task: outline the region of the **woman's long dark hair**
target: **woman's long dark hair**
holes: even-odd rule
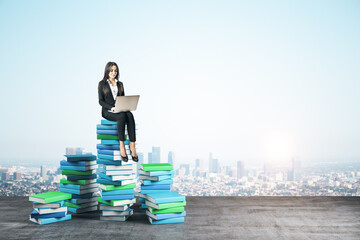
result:
[[[105,67],[104,76],[102,80],[100,81],[104,81],[102,82],[106,83],[107,80],[112,66],[116,66],[117,70],[117,75],[116,73],[115,79],[119,80],[119,70],[118,65],[114,62],[108,62]],[[103,85],[103,89],[102,89],[104,93],[104,94],[108,94],[108,89],[104,83]],[[119,90],[122,91],[122,90],[123,89]],[[122,84],[121,85],[122,87]]]

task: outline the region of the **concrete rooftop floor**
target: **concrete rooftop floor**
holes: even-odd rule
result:
[[[29,221],[28,216],[32,210],[32,206],[27,197],[0,197],[0,239],[131,239],[260,239],[360,239],[360,197],[187,197],[185,224],[150,225],[144,213],[137,212],[135,207],[134,215],[125,222],[99,221],[99,212],[88,214],[81,214],[73,215],[73,220],[46,225],[38,225]]]

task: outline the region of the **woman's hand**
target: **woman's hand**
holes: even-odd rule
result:
[[[113,107],[109,110],[114,113],[115,111],[115,107]]]

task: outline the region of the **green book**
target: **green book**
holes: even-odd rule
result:
[[[180,213],[185,211],[184,207],[177,207],[169,208],[158,210],[154,208],[150,207],[147,208],[149,209],[150,213],[155,214],[172,213]]]
[[[82,207],[78,205],[70,202],[65,202],[65,205],[69,207],[76,208],[80,209]]]
[[[100,184],[99,187],[104,190],[107,191],[119,190],[128,189],[132,189],[136,188],[136,183],[134,183],[130,184],[121,186],[112,185]]]
[[[152,207],[158,210],[167,209],[165,208],[170,208],[181,207],[186,206],[186,201],[178,202],[164,203],[156,204],[151,202],[147,200],[146,199],[145,203],[148,207]]]
[[[41,203],[50,203],[65,200],[70,199],[72,198],[72,194],[68,193],[66,193],[55,191],[51,191],[53,192],[48,192],[29,196],[29,201]]]
[[[65,184],[81,185],[86,185],[92,183],[96,183],[96,180],[81,180],[71,181],[64,178],[62,178],[61,180],[60,178],[60,183]]]
[[[118,135],[110,135],[98,134],[97,137],[97,139],[106,140],[116,140],[120,139],[118,137]],[[125,134],[125,139],[128,139],[127,134]]]
[[[82,171],[72,170],[62,170],[62,175],[91,175],[95,173],[97,171],[95,170]]]
[[[132,199],[117,200],[113,200],[105,201],[107,200],[102,200],[101,197],[98,197],[97,199],[99,203],[101,203],[111,206],[123,206],[128,204],[132,204],[136,203],[136,198]]]
[[[151,164],[141,164],[141,166],[140,168],[145,171],[166,171],[173,170],[173,166],[171,164],[167,163],[155,163]]]

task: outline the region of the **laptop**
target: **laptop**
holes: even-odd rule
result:
[[[130,111],[134,111],[136,110],[140,95],[134,95],[132,96],[117,96],[115,104],[115,113]]]

